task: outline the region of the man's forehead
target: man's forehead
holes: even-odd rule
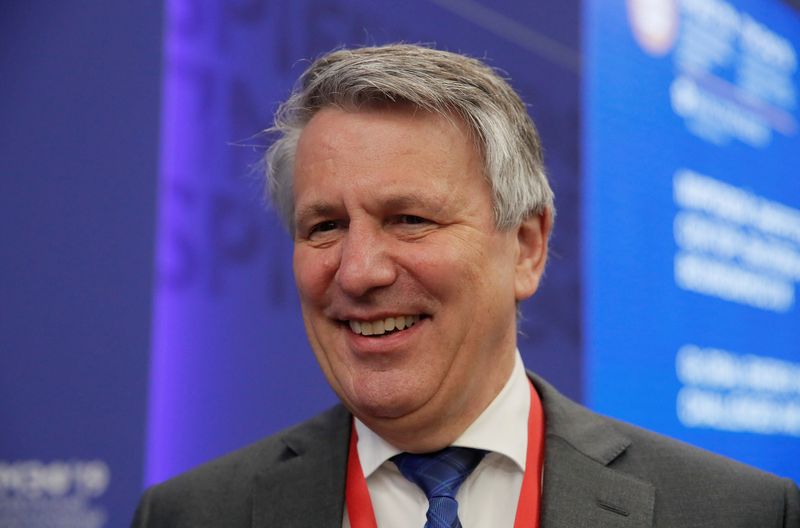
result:
[[[452,203],[465,199],[456,189],[466,187],[475,188],[474,174],[483,175],[482,157],[466,132],[466,125],[455,122],[448,117],[428,112],[414,112],[407,107],[392,109],[345,110],[333,107],[321,110],[308,124],[302,133],[295,160],[293,194],[296,224],[305,223],[308,219],[342,214],[342,209],[357,205],[365,209],[389,213],[403,212],[407,215],[412,208],[428,213],[442,211],[445,202]]]
[[[304,126],[299,138],[299,144],[313,142],[315,148],[335,145],[354,135],[343,126],[349,122],[358,121],[362,124],[379,129],[399,129],[397,125],[404,124],[407,128],[424,127],[441,132],[459,131],[462,137],[472,139],[473,134],[462,118],[446,112],[433,112],[408,104],[401,103],[394,105],[388,105],[357,107],[349,107],[329,106],[319,109]],[[409,129],[404,133],[411,134]],[[340,124],[342,128],[335,126]]]
[[[294,177],[312,175],[314,179],[362,168],[380,173],[390,172],[403,157],[420,158],[419,170],[432,173],[453,164],[456,153],[470,152],[464,159],[472,158],[471,162],[481,163],[482,156],[471,140],[464,124],[443,116],[427,112],[415,113],[403,110],[351,111],[332,107],[321,110],[311,119],[301,132],[294,162]]]

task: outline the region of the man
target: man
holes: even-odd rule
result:
[[[281,135],[267,154],[269,195],[294,238],[294,270],[308,337],[322,369],[343,404],[317,418],[146,491],[133,526],[314,526],[465,526],[496,527],[717,526],[721,527],[800,526],[800,498],[795,484],[596,414],[567,400],[539,378],[525,372],[516,348],[516,305],[535,293],[543,272],[554,213],[552,192],[545,176],[538,135],[518,96],[496,73],[475,59],[416,46],[397,45],[332,52],[313,63],[277,116],[273,130]]]

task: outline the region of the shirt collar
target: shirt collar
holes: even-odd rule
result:
[[[451,445],[481,449],[500,454],[512,460],[521,471],[525,470],[527,447],[528,415],[530,406],[530,396],[529,381],[526,375],[519,351],[515,355],[515,362],[511,375],[501,391],[475,421]],[[385,462],[401,451],[370,430],[363,422],[355,417],[355,425],[358,436],[357,448],[363,473],[366,479]]]

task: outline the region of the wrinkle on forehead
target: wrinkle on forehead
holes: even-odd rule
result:
[[[345,184],[351,192],[368,191],[360,196],[369,196],[372,207],[395,210],[418,206],[428,211],[442,211],[446,205],[468,208],[475,184],[472,174],[483,174],[482,160],[469,135],[466,125],[438,114],[392,109],[351,112],[329,107],[317,113],[301,135],[295,169],[295,218],[298,223],[310,216],[324,216],[337,208],[340,215],[348,195],[332,196],[331,191]],[[412,189],[404,182],[421,177],[426,183],[423,189]],[[415,174],[407,174],[403,170],[413,170]]]
[[[443,138],[447,138],[449,145],[441,145],[440,154],[447,155],[452,149],[465,145],[476,154],[477,158],[481,157],[472,140],[469,128],[459,119],[423,111],[415,111],[404,109],[372,109],[357,111],[347,111],[336,108],[326,108],[319,111],[306,126],[298,141],[298,152],[313,148],[311,152],[307,153],[312,160],[321,161],[332,156],[343,149],[350,149],[355,145],[361,146],[362,160],[379,160],[384,159],[375,151],[384,150],[375,148],[376,134],[397,145],[394,155],[411,155],[418,154],[422,145],[416,142],[417,136],[412,128],[398,127],[397,124],[410,122],[427,125],[428,132],[435,131]],[[344,126],[338,127],[314,126],[322,121],[336,123],[356,116],[373,132],[366,136],[361,129],[351,130]],[[428,149],[432,145],[424,144]]]

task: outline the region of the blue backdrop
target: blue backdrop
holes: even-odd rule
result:
[[[161,68],[162,13],[158,2],[93,2],[4,2],[0,21],[0,307],[0,523],[1,527],[125,526],[129,521],[142,481],[151,306]]]
[[[612,3],[596,0],[586,3],[584,130],[586,212],[583,227],[587,242],[584,256],[587,402],[596,409],[794,479],[800,479],[800,310],[796,286],[800,278],[800,148],[798,96],[800,89],[800,16],[783,3],[749,0],[669,1]]]

